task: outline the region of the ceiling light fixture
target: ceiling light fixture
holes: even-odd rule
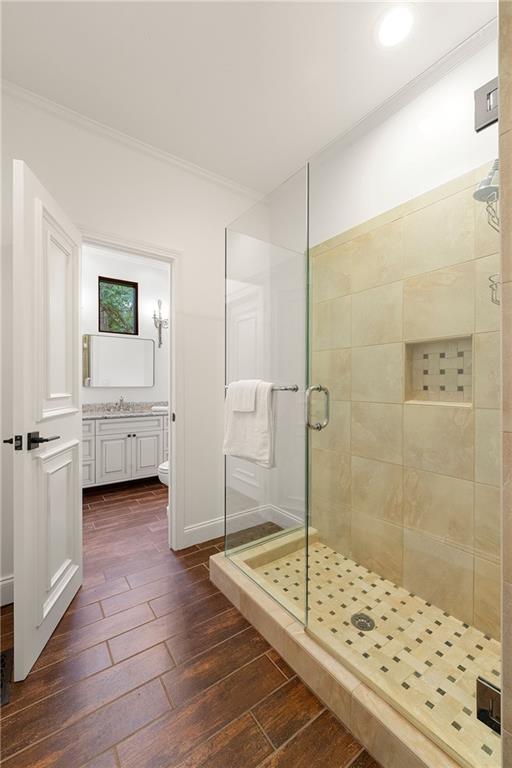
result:
[[[411,10],[405,6],[396,6],[385,13],[380,22],[378,29],[378,37],[380,44],[384,47],[391,47],[396,45],[403,41],[408,35],[412,28],[414,19]]]

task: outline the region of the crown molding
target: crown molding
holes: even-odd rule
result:
[[[115,233],[96,230],[88,227],[82,224],[77,224],[77,227],[82,236],[84,243],[93,247],[104,248],[132,255],[136,257],[151,257],[165,261],[178,260],[184,252],[180,249],[170,248],[151,242],[129,239]]]
[[[328,160],[331,151],[335,151],[358,140],[367,133],[375,128],[408,104],[425,91],[492,42],[497,40],[498,28],[497,18],[494,18],[464,40],[446,54],[440,58],[374,109],[369,112],[345,132],[335,138],[323,147],[310,158],[310,162],[323,162]]]
[[[90,132],[106,137],[131,149],[166,163],[193,175],[247,197],[251,200],[259,200],[264,194],[240,184],[228,178],[210,171],[149,144],[93,119],[7,80],[2,79],[2,92],[14,98],[32,105],[65,121],[70,122]]]

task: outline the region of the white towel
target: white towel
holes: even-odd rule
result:
[[[152,406],[151,411],[154,413],[160,413],[164,414],[168,413],[168,406]]]
[[[274,411],[273,404],[272,383],[260,381],[256,388],[256,406],[253,412],[233,410],[233,393],[234,389],[230,383],[228,387],[225,402],[224,454],[245,459],[267,468],[272,467],[274,462]]]
[[[231,407],[233,411],[242,412],[254,412],[256,408],[256,393],[257,387],[261,380],[241,380],[234,382],[229,385],[229,390],[231,394]]]

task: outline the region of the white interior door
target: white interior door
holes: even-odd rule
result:
[[[81,429],[79,321],[80,235],[69,219],[24,163],[16,160],[14,164],[13,283],[13,304],[15,311],[13,326],[13,418],[15,441],[14,454],[14,680],[25,678],[81,584],[82,578],[81,499]],[[34,443],[29,439],[29,433],[38,433],[46,442]]]

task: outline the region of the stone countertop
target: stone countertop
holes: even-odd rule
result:
[[[127,411],[105,412],[88,412],[82,413],[82,420],[101,420],[108,419],[133,418],[163,416],[168,416],[168,413],[160,412],[142,411],[138,412],[125,410]]]

